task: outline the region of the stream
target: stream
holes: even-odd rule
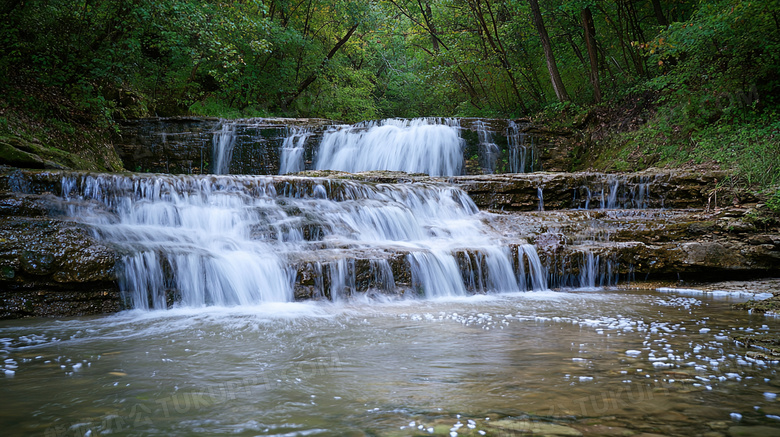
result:
[[[711,293],[631,287],[635,261],[652,267],[665,247],[650,239],[643,253],[621,231],[651,236],[695,214],[690,210],[662,208],[674,201],[667,177],[579,176],[584,181],[555,192],[553,174],[542,174],[532,192],[533,212],[482,211],[465,190],[446,178],[462,175],[466,166],[459,121],[450,119],[385,120],[320,131],[320,148],[312,151],[310,130],[292,127],[279,144],[277,173],[316,172],[292,175],[230,175],[231,168],[261,165],[231,124],[213,127],[213,174],[102,174],[71,172],[17,173],[6,178],[16,192],[45,203],[46,214],[79,228],[117,257],[112,269],[124,310],[112,315],[0,321],[0,427],[4,435],[88,436],[113,435],[366,436],[653,435],[780,436],[778,358],[734,340],[745,334],[780,335],[780,320],[731,308],[733,303],[756,297],[756,293]],[[517,125],[509,122],[504,150],[477,120],[481,168],[488,174],[506,167],[519,174],[538,165],[532,142],[519,141]],[[51,275],[55,257],[29,256],[23,274]],[[415,179],[402,173],[364,175],[362,180],[335,171],[389,170],[440,177]],[[695,258],[681,256],[672,261],[694,266]],[[55,274],[53,281],[80,280]],[[463,184],[480,185],[481,178]]]
[[[491,423],[530,420],[534,423],[553,424],[597,436],[601,425],[669,435],[690,435],[738,426],[777,427],[780,423],[778,364],[749,356],[728,335],[753,330],[777,334],[780,326],[776,319],[729,310],[730,300],[704,295],[683,295],[643,291],[581,291],[571,290],[425,300],[325,303],[281,303],[235,307],[183,308],[166,311],[128,311],[112,316],[51,320],[4,321],[0,330],[6,376],[2,381],[2,425],[5,435],[203,435],[381,435],[479,435],[503,435]]]

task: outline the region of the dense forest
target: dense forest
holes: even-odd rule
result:
[[[656,165],[710,162],[737,167],[735,182],[768,188],[780,182],[780,117],[780,0],[249,0],[229,2],[197,0],[2,0],[0,10],[0,135],[36,143],[100,143],[100,138],[84,138],[84,126],[110,131],[117,120],[144,116],[203,115],[223,117],[287,116],[320,117],[349,121],[390,117],[444,116],[529,117],[560,129],[580,129],[588,132],[580,165],[616,171]],[[115,161],[102,167],[119,168]]]

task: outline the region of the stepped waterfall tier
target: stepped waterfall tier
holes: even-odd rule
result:
[[[548,172],[561,165],[553,144],[519,120],[445,119],[384,120],[347,125],[326,121],[185,119],[128,121],[119,149],[132,172],[118,174],[0,168],[0,319],[0,333],[0,370],[6,400],[0,426],[7,435],[98,435],[431,436],[776,435],[780,425],[778,319],[733,308],[732,304],[767,298],[780,286],[780,237],[776,223],[758,220],[766,206],[741,192],[742,205],[722,195],[724,171],[653,169],[637,173]]]
[[[135,120],[124,123],[117,141],[117,149],[127,168],[137,171],[190,174],[246,174],[259,175],[288,174],[306,170],[334,170],[354,172],[377,170],[401,171],[439,176],[470,174],[521,173],[542,170],[546,164],[555,169],[555,149],[528,132],[528,124],[507,120],[462,119],[429,117],[413,119],[389,119],[346,125],[326,120],[249,119],[230,120],[181,118]]]
[[[231,176],[176,176],[154,175],[124,176],[94,175],[63,176],[62,199],[66,214],[91,227],[98,239],[116,248],[121,255],[118,272],[119,285],[132,308],[167,308],[166,291],[175,290],[175,300],[184,306],[237,305],[291,301],[302,269],[311,268],[328,276],[327,288],[323,277],[314,278],[318,285],[311,294],[335,299],[356,291],[355,262],[368,260],[380,266],[400,257],[409,265],[409,272],[401,272],[396,280],[392,267],[381,270],[385,279],[367,278],[370,288],[389,282],[400,288],[402,277],[410,277],[411,293],[434,297],[466,294],[466,285],[460,275],[457,254],[479,253],[483,257],[484,271],[468,273],[482,291],[525,291],[527,282],[546,289],[533,247],[516,250],[526,241],[508,241],[484,223],[482,215],[463,190],[439,183],[370,184],[346,180],[316,178]]]
[[[325,132],[319,148],[315,167],[319,170],[337,170],[351,172],[378,170],[403,171],[409,173],[423,173],[433,176],[450,176],[462,174],[463,166],[463,145],[458,133],[457,120],[452,119],[438,120],[420,119],[408,121],[391,119],[377,123],[371,122]]]

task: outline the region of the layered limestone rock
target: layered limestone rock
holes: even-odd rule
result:
[[[468,193],[480,209],[503,211],[527,211],[573,209],[634,209],[663,208],[670,209],[715,207],[717,184],[726,178],[726,172],[710,171],[690,171],[652,169],[641,172],[617,174],[583,172],[577,173],[539,173],[461,176],[447,179]],[[744,201],[753,200],[748,197]]]
[[[114,251],[94,239],[89,230],[69,220],[62,220],[51,213],[57,200],[51,195],[25,194],[0,192],[0,294],[0,318],[17,318],[31,316],[70,316],[112,312],[119,310],[120,296],[114,272],[116,257]]]
[[[318,250],[288,255],[296,299],[335,299],[368,292],[398,295],[418,293],[409,270],[411,249],[399,247],[390,251],[372,251],[322,240],[323,231],[318,216],[306,217],[293,205],[285,205],[285,197],[299,198],[327,181],[328,196],[339,197],[349,181],[362,181],[370,184],[450,182],[466,190],[482,209],[491,209],[495,213],[479,215],[480,221],[504,237],[515,272],[530,268],[521,246],[532,243],[539,255],[550,287],[595,286],[647,279],[711,280],[718,278],[769,276],[780,270],[780,234],[777,223],[761,205],[716,207],[712,194],[723,175],[716,173],[660,171],[626,175],[610,175],[589,173],[474,176],[439,178],[388,172],[357,174],[318,171],[294,177],[277,176],[267,179],[279,197],[277,202],[289,217],[302,217],[302,237]],[[61,198],[64,171],[25,171],[0,167],[0,305],[2,318],[93,314],[117,311],[122,307],[116,272],[121,254],[93,236],[93,231],[68,214],[72,201]],[[462,248],[456,255],[463,281],[470,292],[489,292],[477,273],[487,271],[488,254],[476,249]],[[266,238],[285,230],[281,226],[253,230]],[[539,211],[538,185],[542,184],[543,211]],[[177,299],[177,290],[168,290],[170,304]],[[109,220],[112,208],[102,206]]]

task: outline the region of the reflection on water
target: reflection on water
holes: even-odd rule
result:
[[[747,353],[728,336],[746,331],[777,333],[780,325],[775,319],[729,310],[730,302],[706,297],[649,292],[536,292],[442,300],[331,304],[281,303],[253,307],[131,311],[108,317],[80,318],[61,321],[41,320],[6,321],[0,324],[0,353],[6,377],[0,377],[0,425],[5,435],[210,435],[214,434],[271,435],[511,435],[490,423],[557,424],[561,430],[601,436],[606,426],[671,435],[691,435],[738,426],[764,426],[753,430],[773,432],[780,424],[778,365]]]

